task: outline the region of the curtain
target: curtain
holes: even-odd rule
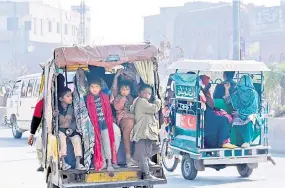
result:
[[[154,86],[155,82],[154,84],[154,63],[151,61],[138,61],[134,63],[135,67],[137,71],[137,72],[143,81],[145,83],[149,85]]]

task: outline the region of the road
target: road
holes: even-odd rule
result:
[[[275,167],[271,163],[261,164],[259,168],[255,170],[251,178],[247,179],[242,179],[238,177],[238,173],[234,167],[225,169],[218,172],[209,168],[204,172],[200,172],[196,180],[194,181],[187,181],[182,178],[180,171],[180,167],[173,173],[167,173],[168,184],[163,186],[157,186],[157,188],[172,188],[176,186],[179,188],[250,188],[254,187],[263,188],[285,188],[285,156],[278,155],[274,157],[277,163]],[[22,139],[18,140],[13,139],[9,129],[0,128],[0,188],[45,188],[46,186],[44,179],[44,173],[35,172],[38,166],[35,149],[35,148],[26,145],[28,133],[25,133]]]

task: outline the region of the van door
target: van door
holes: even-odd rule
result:
[[[33,94],[34,89],[36,81],[36,78],[30,78],[32,79],[23,80],[23,83],[21,91],[19,107],[19,117],[18,115],[19,128],[23,130],[29,130],[30,126],[30,124],[33,114],[34,108],[36,104],[37,100],[37,97],[34,97]]]
[[[7,118],[10,119],[11,115],[14,114],[17,116],[18,112],[19,99],[21,90],[22,82],[21,80],[18,80],[15,84],[12,90],[9,95],[8,99],[7,100]]]

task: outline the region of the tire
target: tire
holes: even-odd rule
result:
[[[169,142],[166,138],[163,142],[161,150],[162,159],[162,163],[165,169],[169,172],[173,172],[177,167],[179,163],[179,158],[176,157],[171,150],[169,150],[168,145]],[[174,158],[174,160],[172,164],[170,165],[167,164],[166,159],[170,159],[168,158]],[[170,153],[171,151],[172,153]]]
[[[21,133],[18,129],[17,120],[15,115],[11,115],[10,121],[12,126],[11,125],[12,129],[12,133],[14,138],[17,139],[21,139],[22,137],[22,131]]]
[[[241,177],[246,178],[250,177],[253,171],[253,169],[250,169],[247,164],[241,164],[237,166],[238,173],[239,173]]]
[[[181,170],[183,177],[187,180],[194,180],[197,176],[198,172],[196,168],[195,167],[194,163],[194,159],[190,158],[191,157],[187,154],[185,155],[184,155],[182,159]]]
[[[49,173],[47,183],[47,188],[59,188],[59,187],[53,184],[51,178],[51,173]]]

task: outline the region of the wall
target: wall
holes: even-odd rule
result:
[[[285,145],[284,147],[285,139],[285,118],[270,118],[269,121],[269,144],[272,148],[272,152],[275,153],[280,153],[285,154]]]

